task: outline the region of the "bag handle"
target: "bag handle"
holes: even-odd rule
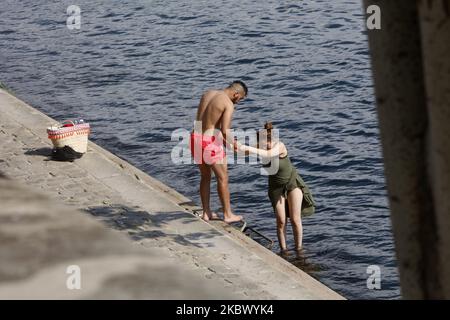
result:
[[[75,126],[75,123],[71,120],[65,120],[61,122],[61,125],[68,124],[73,124],[71,125]]]

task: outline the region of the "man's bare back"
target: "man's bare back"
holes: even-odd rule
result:
[[[225,111],[232,114],[234,110],[234,105],[233,103],[224,91],[214,90],[209,90],[203,94],[197,112],[196,121],[201,121],[202,125],[202,133],[204,133],[208,130],[213,129],[222,129],[222,122]]]

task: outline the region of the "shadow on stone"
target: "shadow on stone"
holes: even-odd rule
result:
[[[31,148],[24,152],[25,155],[48,157],[43,161],[52,161],[69,162],[73,162],[77,159],[81,158],[83,155],[83,153],[79,153],[69,146],[65,146],[61,148],[50,148],[46,147],[42,148]]]
[[[120,205],[104,206],[90,207],[85,210],[110,227],[117,230],[126,230],[131,238],[136,241],[148,239],[157,239],[160,241],[171,241],[184,246],[191,246],[201,248],[214,246],[213,241],[205,241],[208,239],[212,239],[216,237],[223,237],[221,233],[213,229],[209,229],[206,231],[188,233],[187,228],[182,231],[183,235],[173,231],[173,223],[182,225],[186,225],[197,221],[199,219],[184,212],[164,212],[150,213],[138,207],[131,207]]]
[[[2,206],[0,213],[0,287],[0,299],[14,300],[21,299],[29,300],[68,299],[178,299],[232,299],[231,291],[224,288],[218,280],[208,282],[181,263],[174,263],[168,254],[153,248],[142,248],[133,244],[122,236],[72,208],[62,206],[43,195],[11,181],[0,180],[0,202]],[[83,278],[82,290],[69,291],[65,274],[70,266],[78,266]]]
[[[25,155],[40,156],[47,157],[48,159],[46,160],[51,160],[52,152],[52,148],[46,147],[42,148],[33,148],[29,149],[24,153]]]

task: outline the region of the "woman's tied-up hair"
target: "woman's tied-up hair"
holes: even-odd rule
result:
[[[273,125],[271,121],[267,121],[264,126],[265,131],[266,129],[267,142],[271,142],[271,138],[272,134]],[[260,133],[259,131],[255,134],[257,134],[257,144],[259,148],[260,142]]]

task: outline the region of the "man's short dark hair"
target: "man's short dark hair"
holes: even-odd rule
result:
[[[237,89],[239,86],[244,92],[245,96],[247,96],[248,92],[248,88],[245,83],[239,80],[234,80],[229,86],[229,88],[232,88]]]

